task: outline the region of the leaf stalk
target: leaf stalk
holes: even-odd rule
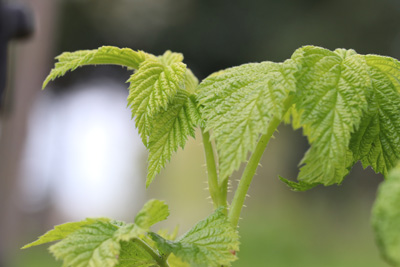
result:
[[[226,200],[227,198],[227,179],[222,180],[221,183],[219,183],[213,147],[210,140],[210,136],[209,132],[201,128],[203,143],[205,154],[207,168],[208,180],[209,189],[210,195],[213,201],[214,207],[215,209],[221,206],[227,206]]]
[[[282,117],[278,117],[274,116],[270,122],[266,133],[260,137],[256,147],[249,160],[248,164],[247,164],[240,180],[230,207],[228,215],[228,219],[233,227],[237,227],[239,221],[240,215],[247,193],[252,180],[256,172],[258,165],[266,147],[277,128],[280,124],[285,114],[289,109],[292,105],[293,95],[289,95],[284,102],[284,111]]]

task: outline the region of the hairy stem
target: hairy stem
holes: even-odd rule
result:
[[[209,189],[210,195],[213,201],[214,208],[218,208],[220,206],[226,206],[226,194],[224,194],[225,189],[223,188],[224,184],[225,186],[228,184],[221,183],[221,188],[219,183],[213,148],[210,140],[210,136],[208,132],[201,128],[203,143],[205,154],[207,168],[208,182]]]
[[[233,227],[237,227],[240,215],[247,193],[252,180],[255,174],[260,160],[267,145],[273,134],[277,128],[280,124],[283,119],[275,117],[270,121],[266,134],[262,135],[259,140],[255,149],[251,156],[247,165],[243,173],[235,193],[231,206],[229,210],[228,218],[230,222]],[[285,110],[283,114],[285,114],[292,104],[292,100],[293,96],[288,96],[284,103]]]
[[[229,177],[226,177],[226,178],[221,181],[220,181],[219,185],[220,191],[220,204],[224,206],[227,206],[227,199],[228,187]]]
[[[162,257],[164,256],[161,256],[156,252],[146,243],[140,239],[135,239],[135,240],[137,243],[138,244],[148,252],[152,257],[158,263],[160,267],[169,267],[168,262],[167,264],[167,259],[169,255]]]

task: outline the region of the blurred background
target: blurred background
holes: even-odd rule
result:
[[[1,4],[17,5],[31,12],[34,19],[34,33],[29,39],[9,42],[7,58],[7,85],[1,105],[0,134],[0,267],[62,266],[47,253],[45,245],[21,251],[20,246],[32,241],[56,224],[97,216],[105,216],[130,221],[146,200],[156,197],[167,201],[171,210],[170,219],[158,227],[172,228],[178,224],[181,234],[212,211],[212,206],[207,198],[205,168],[200,136],[188,142],[184,151],[179,151],[149,188],[145,190],[146,163],[147,153],[141,143],[126,105],[128,70],[114,66],[83,67],[49,84],[45,91],[41,91],[41,83],[54,64],[54,57],[64,51],[91,49],[104,45],[112,45],[161,54],[168,49],[184,54],[186,63],[200,79],[217,70],[249,62],[286,60],[300,46],[311,44],[330,48],[352,48],[361,54],[374,53],[400,58],[400,2],[396,0],[181,0],[2,0]],[[317,267],[372,267],[387,266],[379,257],[369,222],[370,211],[381,176],[357,164],[341,186],[319,187],[304,193],[294,193],[277,179],[278,174],[294,180],[298,171],[297,165],[308,145],[300,130],[295,132],[288,126],[281,126],[265,153],[249,193],[240,223],[241,244],[240,259],[234,266]],[[233,176],[232,189],[236,187],[240,171]]]

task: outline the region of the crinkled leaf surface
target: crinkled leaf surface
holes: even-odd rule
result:
[[[124,241],[120,242],[120,253],[118,259],[119,263],[115,267],[154,267],[159,266],[156,261],[143,247],[139,245],[137,240],[132,240],[128,242]]]
[[[370,165],[375,171],[386,175],[388,171],[393,167],[400,158],[400,62],[392,58],[373,55],[366,55],[366,61],[369,66],[369,73],[371,78],[372,92],[368,98],[368,109],[363,115],[359,128],[352,136],[350,144],[350,148],[353,153],[354,161],[360,160],[365,168]]]
[[[109,46],[104,46],[94,50],[82,50],[74,52],[65,52],[56,57],[58,61],[45,80],[43,84],[43,89],[48,83],[48,82],[64,75],[68,71],[72,71],[81,66],[87,65],[110,64],[125,66],[129,68],[136,69],[140,66],[138,65],[143,62],[147,58],[152,56],[142,51],[134,51],[128,48],[120,48]]]
[[[115,266],[118,262],[118,258],[120,247],[120,242],[113,236],[118,229],[118,227],[108,222],[97,221],[98,222],[85,226],[69,235],[64,239],[49,248],[52,254],[58,259],[62,259],[65,266],[83,267],[90,266],[96,267],[105,266]]]
[[[298,179],[309,184],[318,183],[329,185],[342,182],[343,178],[348,172],[348,163],[352,158],[348,150],[351,134],[358,126],[363,112],[367,107],[367,97],[371,83],[364,57],[356,54],[353,50],[347,50],[339,49],[334,52],[322,48],[309,46],[298,49],[291,58],[299,65],[299,70],[296,74],[297,86],[295,101],[298,114],[301,114],[300,121],[304,133],[308,138],[311,147],[301,162],[303,166],[300,171]]]
[[[57,259],[62,259],[65,266],[81,267],[86,266],[123,266],[128,263],[136,263],[132,266],[151,266],[154,261],[151,256],[143,249],[138,249],[138,245],[134,240],[141,237],[146,231],[135,224],[127,224],[98,221],[82,227],[69,235],[61,241],[50,247],[50,250]],[[136,249],[135,251],[129,251],[132,249]]]
[[[197,105],[196,100],[192,94],[196,89],[198,81],[189,69],[186,69],[186,65],[182,63],[183,57],[181,54],[168,51],[162,56],[146,60],[139,66],[139,70],[127,81],[130,82],[130,93],[128,98],[128,102],[132,110],[132,114],[135,119],[138,129],[144,143],[149,148],[148,171],[146,186],[150,184],[154,178],[171,158],[173,153],[177,151],[179,147],[183,148],[189,136],[194,136],[194,128],[199,124],[201,120]]]
[[[178,147],[183,147],[189,135],[194,136],[194,127],[201,123],[201,119],[194,94],[198,83],[197,79],[182,61],[184,55],[168,51],[158,57],[141,51],[137,52],[127,48],[120,49],[116,47],[105,46],[95,50],[86,50],[64,53],[57,57],[58,61],[54,68],[45,80],[43,87],[51,80],[64,75],[67,71],[71,71],[82,65],[115,64],[124,66],[137,71],[127,80],[130,84],[129,88],[128,105],[131,108],[135,123],[144,144],[150,150],[149,163],[149,172],[147,180],[147,186],[171,158],[173,153],[177,151]]]
[[[135,117],[135,122],[144,143],[147,144],[147,139],[150,134],[152,118],[157,112],[167,108],[168,104],[170,103],[177,93],[178,89],[184,89],[186,76],[186,65],[180,61],[184,58],[181,54],[166,52],[162,57],[158,57],[149,58],[140,64],[136,73],[131,76],[128,80],[130,84],[129,89],[128,104],[132,111],[132,117]]]
[[[173,103],[170,104],[166,110],[159,113],[154,117],[151,135],[149,139],[149,147],[148,170],[146,186],[150,184],[154,178],[171,158],[173,153],[177,151],[180,146],[183,149],[189,136],[195,137],[195,128],[200,122],[200,115],[194,97],[191,97],[187,91],[179,90],[178,94],[175,97]]]
[[[247,159],[248,153],[253,151],[261,134],[266,132],[270,119],[274,116],[281,117],[284,108],[283,103],[290,91],[295,91],[295,81],[293,75],[296,66],[290,60],[283,63],[277,63],[267,62],[246,64],[241,66],[228,69],[210,76],[201,83],[198,88],[202,114],[208,130],[212,129],[212,138],[215,138],[219,157],[219,171],[221,177],[229,177],[233,171],[238,169],[241,163]]]
[[[55,226],[54,228],[38,238],[38,240],[28,244],[21,248],[23,249],[51,242],[56,241],[63,239],[72,233],[83,227],[83,226],[92,224],[98,221],[102,221],[106,222],[111,221],[107,218],[88,218],[84,220],[79,222],[71,222],[60,225]]]
[[[65,266],[79,267],[88,266],[111,266],[135,266],[139,267],[154,266],[156,261],[143,247],[138,244],[138,240],[144,238],[146,233],[152,225],[167,218],[169,214],[168,206],[163,201],[155,200],[151,200],[146,203],[142,209],[137,215],[135,220],[135,224],[116,221],[112,221],[103,218],[95,219],[87,219],[81,222],[69,223],[57,226],[34,242],[25,246],[24,248],[58,240],[62,240],[51,246],[50,250],[57,259],[62,259]]]
[[[202,266],[215,267],[223,265],[226,266],[230,266],[232,262],[236,260],[235,252],[238,251],[239,247],[238,235],[235,229],[229,223],[226,216],[223,212],[223,208],[220,208],[204,220],[198,223],[181,238],[176,241],[169,241],[154,233],[150,233],[150,235],[157,244],[159,250],[163,253],[172,253],[184,261],[190,263],[190,266]]]
[[[394,266],[400,266],[400,187],[400,163],[394,169],[390,171],[385,181],[383,181],[379,188],[376,201],[373,208],[372,215],[372,222],[375,232],[376,240],[379,247],[384,258]]]

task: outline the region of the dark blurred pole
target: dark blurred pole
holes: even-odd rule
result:
[[[26,229],[31,222],[25,220],[19,204],[21,197],[17,191],[18,178],[21,156],[24,148],[28,117],[37,93],[40,92],[41,83],[50,68],[51,46],[53,39],[53,28],[57,1],[51,0],[24,0],[19,2],[32,12],[35,19],[35,35],[27,41],[13,43],[13,69],[6,69],[13,74],[8,76],[3,72],[1,77],[13,77],[6,83],[13,86],[6,91],[12,91],[12,103],[6,113],[1,113],[0,152],[0,267],[12,266],[11,259],[19,249],[24,241],[20,241],[20,235],[26,234]],[[30,29],[30,25],[22,18],[25,11],[14,6],[2,9],[0,27],[9,29],[1,35],[2,40],[8,40],[13,37],[24,36]],[[1,71],[5,69],[6,52],[7,44],[1,44]],[[4,88],[4,80],[2,80],[0,86]],[[23,29],[18,32],[14,29]]]
[[[4,99],[5,95],[7,72],[7,50],[9,41],[17,39],[28,38],[33,32],[33,20],[31,14],[28,9],[23,6],[17,5],[5,4],[0,0],[0,111],[3,107]]]

